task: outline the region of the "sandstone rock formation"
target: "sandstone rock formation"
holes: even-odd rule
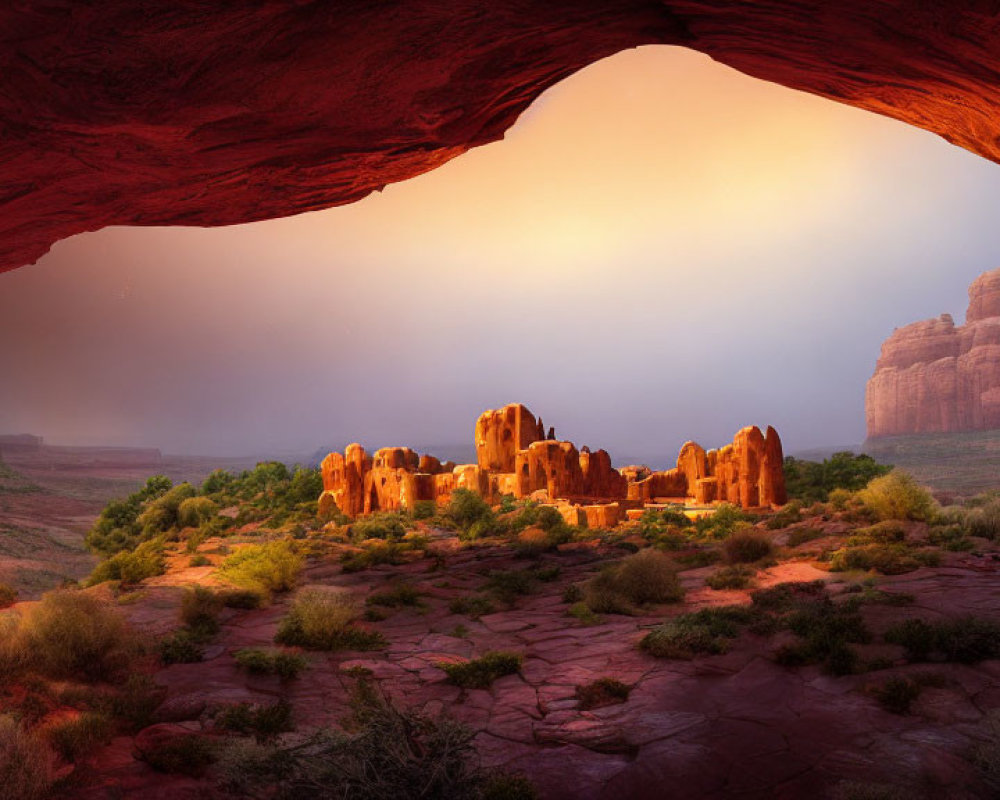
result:
[[[786,501],[781,442],[773,428],[768,427],[766,436],[755,426],[738,431],[733,443],[719,450],[707,451],[691,441],[682,446],[674,470],[654,472],[640,465],[616,471],[606,450],[577,449],[573,443],[544,437],[544,427],[524,405],[514,404],[482,413],[474,426],[478,464],[456,465],[400,447],[380,449],[370,458],[359,444],[348,445],[344,454],[330,453],[321,464],[324,489],[319,501],[321,513],[330,513],[335,507],[349,516],[412,508],[424,500],[446,505],[455,489],[469,489],[496,505],[505,495],[553,503],[569,523],[610,528],[623,518],[625,511],[651,503],[692,501],[702,504],[727,501],[746,507],[780,505]]]
[[[432,169],[475,146],[497,140],[541,92],[582,67],[622,50],[649,43],[687,46],[750,75],[894,117],[929,130],[994,161],[1000,158],[1000,27],[994,3],[972,0],[932,3],[913,0],[644,0],[553,2],[549,0],[418,0],[341,3],[278,0],[217,3],[117,0],[21,0],[0,4],[0,271],[35,261],[62,237],[111,225],[224,225],[285,216],[358,200],[374,190]]]
[[[884,343],[873,375],[867,384],[866,397],[867,434],[869,438],[908,434],[1000,429],[1000,269],[980,275],[969,287],[969,303],[965,325],[956,326],[949,314],[896,329]]]

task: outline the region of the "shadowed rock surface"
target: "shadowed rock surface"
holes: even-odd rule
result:
[[[997,3],[981,0],[946,3],[796,0],[669,2],[650,0],[552,2],[525,0],[384,3],[257,0],[227,5],[122,0],[20,0],[0,8],[0,271],[35,261],[61,238],[110,225],[227,225],[284,216],[355,201],[375,190],[434,168],[471,148],[498,139],[541,92],[587,64],[643,43],[688,46],[748,74],[874,111],[925,128],[991,160],[1000,160],[1000,24]]]

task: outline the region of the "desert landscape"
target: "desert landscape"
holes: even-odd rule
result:
[[[220,3],[18,0],[0,11],[0,800],[997,800],[1000,796],[1000,268],[1000,11],[995,3],[626,0],[330,3],[314,0]]]

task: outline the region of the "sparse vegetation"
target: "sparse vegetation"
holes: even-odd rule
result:
[[[259,745],[276,741],[279,735],[294,730],[291,704],[283,699],[269,705],[261,705],[244,702],[223,707],[217,711],[213,721],[216,727],[225,731],[252,736]]]
[[[871,689],[872,694],[884,709],[895,714],[908,714],[913,701],[917,699],[921,691],[921,685],[917,682],[902,676],[893,676]]]
[[[345,721],[347,732],[320,730],[301,743],[266,747],[258,745],[227,748],[221,765],[225,785],[237,796],[251,798],[308,796],[317,800],[377,800],[412,797],[419,786],[423,796],[453,800],[533,800],[537,797],[530,783],[520,776],[484,770],[476,766],[473,732],[446,718],[424,716],[415,711],[399,709],[364,678],[359,679],[352,701],[352,716]]]
[[[906,649],[908,659],[912,661],[925,661],[935,658],[946,661],[970,664],[1000,656],[1000,625],[990,620],[969,616],[934,623],[916,619],[907,620],[892,627],[885,634],[885,641],[901,645]]]
[[[102,713],[87,712],[79,715],[62,719],[56,723],[45,728],[44,735],[52,747],[64,761],[72,763],[76,761],[110,739],[114,731],[114,721]]]
[[[489,598],[482,595],[455,597],[449,603],[449,610],[454,614],[461,614],[467,616],[471,619],[477,619],[480,617],[494,612],[495,608],[493,603]]]
[[[297,554],[294,544],[287,540],[277,540],[260,545],[251,545],[243,547],[229,557],[223,562],[218,571],[219,576],[238,587],[255,591],[267,598],[274,592],[288,591],[293,588],[297,577],[302,567],[302,558]]]
[[[234,655],[237,664],[251,673],[264,674],[274,674],[285,680],[295,679],[308,665],[307,659],[300,654],[278,650],[271,651],[254,648],[248,648],[237,651]]]
[[[604,677],[590,683],[576,688],[576,695],[579,709],[588,710],[605,706],[623,703],[628,699],[630,692],[629,686],[614,678]]]
[[[690,659],[699,654],[719,654],[728,650],[730,640],[738,636],[742,627],[754,619],[753,610],[745,606],[724,606],[681,615],[652,629],[640,642],[640,648],[659,658]]]
[[[752,531],[741,531],[735,533],[724,542],[722,547],[725,560],[732,564],[742,564],[756,562],[773,555],[773,546],[770,540],[766,535]]]
[[[54,756],[47,744],[37,734],[28,731],[11,715],[0,715],[0,800],[41,800],[48,795],[55,778]]]
[[[756,573],[755,569],[742,564],[736,564],[723,567],[705,579],[706,585],[715,590],[743,589],[749,586]]]
[[[463,688],[480,689],[487,689],[498,678],[519,672],[523,658],[520,654],[503,651],[491,651],[476,659],[462,662],[439,662],[438,666],[445,671],[452,683]]]
[[[619,563],[604,569],[599,575],[587,582],[583,590],[586,603],[592,611],[600,613],[614,613],[627,614],[634,613],[637,606],[652,604],[680,602],[684,594],[670,557],[663,552],[647,549],[626,557]]]
[[[302,591],[294,600],[288,613],[279,626],[275,641],[280,644],[330,651],[345,650],[367,650],[376,649],[384,645],[384,639],[379,633],[362,628],[356,624],[359,613],[359,605],[355,598],[346,592],[313,588]]]
[[[419,591],[409,583],[397,583],[389,587],[371,594],[366,600],[367,604],[392,608],[407,607],[416,607],[421,604]]]

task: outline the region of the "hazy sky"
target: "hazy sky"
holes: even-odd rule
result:
[[[1000,167],[901,123],[757,81],[678,48],[653,47],[623,53],[584,70],[543,95],[501,142],[472,151],[442,168],[348,207],[231,228],[112,228],[64,241],[36,265],[0,275],[0,432],[36,432],[53,442],[155,445],[169,452],[220,454],[308,451],[357,439],[368,445],[470,443],[477,413],[513,401],[525,402],[564,438],[610,450],[616,462],[668,463],[688,437],[715,447],[745,424],[776,425],[788,451],[863,440],[863,391],[883,339],[897,326],[948,311],[963,320],[968,282],[1000,264]]]

